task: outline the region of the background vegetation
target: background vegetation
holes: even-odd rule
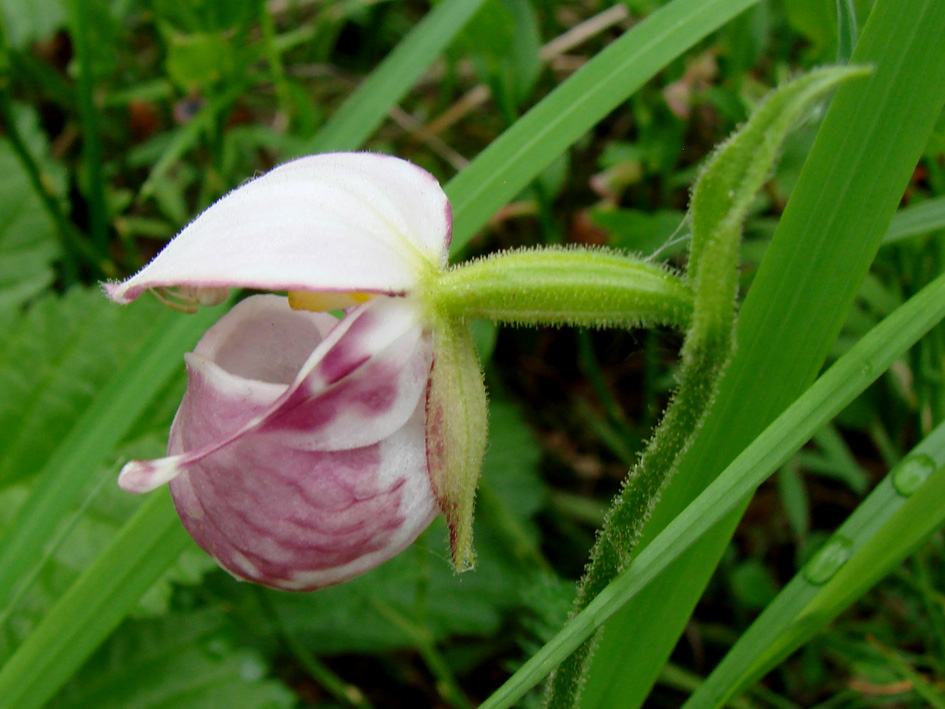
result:
[[[478,328],[491,399],[491,434],[478,506],[476,571],[454,577],[439,522],[404,554],[351,583],[307,595],[274,592],[234,582],[184,536],[163,494],[134,498],[113,485],[122,460],[159,456],[185,381],[181,356],[220,313],[211,309],[187,318],[147,298],[124,309],[106,302],[95,283],[133,273],[201,209],[248,177],[296,155],[362,147],[411,159],[439,177],[455,203],[455,258],[526,244],[605,244],[678,264],[686,249],[685,209],[697,167],[774,85],[805,69],[854,57],[878,66],[876,82],[837,97],[833,123],[815,112],[793,136],[748,222],[742,265],[743,292],[751,292],[739,330],[740,351],[707,427],[649,528],[648,541],[810,384],[818,373],[942,272],[945,261],[945,122],[942,118],[945,14],[933,0],[839,2],[828,0],[561,2],[550,0],[442,0],[436,4],[362,0],[2,0],[0,41],[0,622],[0,707],[466,707],[479,705],[562,627],[596,527],[669,397],[680,339],[675,333]],[[733,535],[718,526],[650,592],[610,622],[583,705],[679,707],[742,637],[731,670],[713,676],[695,706],[788,707],[945,706],[945,549],[942,477],[945,331],[937,326],[882,374],[865,358],[857,366],[880,379],[787,459],[753,497]],[[827,545],[870,571],[835,585]],[[885,477],[921,440],[928,467]],[[759,632],[745,633],[764,608],[776,608]],[[541,693],[532,690],[516,705],[537,707]],[[856,510],[856,524],[831,537]]]

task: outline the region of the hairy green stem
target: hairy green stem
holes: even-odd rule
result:
[[[730,264],[729,284],[715,300],[727,299],[728,313],[718,312],[716,321],[695,332],[691,330],[684,344],[676,393],[659,426],[625,481],[621,492],[607,516],[592,553],[575,601],[575,610],[584,609],[630,561],[645,522],[650,516],[663,488],[675,471],[677,460],[701,425],[716,390],[715,385],[729,360],[733,345],[735,267],[729,258],[719,258],[720,271]],[[591,656],[595,642],[593,637],[566,659],[552,677],[548,703],[550,707],[573,707],[579,696],[585,663]],[[696,313],[703,306],[716,303],[702,303],[696,294]]]
[[[631,562],[641,532],[684,453],[698,431],[715,396],[719,380],[733,353],[738,254],[743,220],[755,195],[764,183],[786,133],[812,101],[844,79],[865,74],[862,68],[831,68],[813,71],[772,94],[742,129],[713,155],[694,187],[690,211],[693,235],[687,277],[695,292],[691,324],[682,348],[677,390],[655,433],[627,478],[599,534],[577,594],[574,611],[583,610]],[[584,643],[557,668],[550,681],[546,703],[554,709],[575,707],[580,697],[583,681],[596,641],[596,635]]]
[[[456,266],[437,278],[429,289],[432,306],[450,317],[483,318],[523,325],[550,324],[598,327],[634,327],[643,324],[687,326],[692,312],[693,296],[689,285],[660,265],[617,252],[601,249],[551,247],[508,251]]]

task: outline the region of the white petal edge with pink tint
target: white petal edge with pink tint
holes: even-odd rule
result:
[[[149,288],[184,286],[199,288],[243,287],[263,290],[354,291],[395,295],[410,294],[426,273],[446,266],[452,223],[450,204],[435,178],[426,171],[402,159],[373,153],[330,153],[301,158],[278,167],[230,192],[201,214],[136,275],[120,283],[105,284],[106,293],[118,303],[128,303]]]

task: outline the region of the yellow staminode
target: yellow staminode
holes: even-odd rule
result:
[[[288,291],[289,304],[292,309],[319,312],[349,308],[366,302],[376,295],[372,293],[352,292],[321,292],[299,291]]]

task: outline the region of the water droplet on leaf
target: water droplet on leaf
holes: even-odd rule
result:
[[[921,487],[925,482],[937,469],[935,461],[929,456],[925,454],[917,454],[906,457],[896,467],[892,474],[892,481],[895,488],[900,495],[908,497]]]
[[[853,544],[851,540],[841,535],[834,535],[805,565],[803,571],[804,578],[810,583],[816,585],[822,585],[828,582],[842,567],[849,559],[852,554]]]

